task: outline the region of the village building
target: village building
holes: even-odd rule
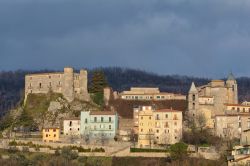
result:
[[[246,114],[250,113],[250,105],[249,105],[245,102],[241,103],[243,104],[225,104],[225,109],[224,113],[227,114],[236,114],[241,113],[239,114],[248,113]]]
[[[63,131],[64,135],[76,136],[80,136],[80,118],[67,118],[69,119],[64,119],[63,124]]]
[[[227,156],[228,166],[237,166],[242,165],[246,166],[250,164],[250,147],[248,146],[235,146],[231,152],[231,155],[229,156]]]
[[[118,94],[120,99],[127,100],[154,100],[158,101],[159,100],[186,100],[186,96],[185,95],[177,94],[172,93],[160,92],[159,88],[155,88],[139,87],[131,87],[130,91],[124,91]]]
[[[81,136],[87,136],[91,138],[96,138],[114,139],[117,133],[118,127],[118,116],[116,112],[108,111],[85,111],[87,112],[82,111],[81,113],[80,132]]]
[[[202,114],[206,117],[207,121],[207,127],[210,128],[214,128],[214,116],[224,114],[225,106],[225,104],[238,104],[238,90],[237,83],[232,73],[231,73],[226,81],[226,82],[222,80],[212,80],[209,84],[197,87],[196,87],[194,83],[193,82],[191,86],[188,95],[188,112],[189,116],[197,117],[197,115]]]
[[[177,110],[169,109],[154,110],[151,106],[144,106],[139,110],[138,117],[138,122],[139,126],[138,131],[138,146],[141,147],[150,147],[158,144],[158,145],[162,144],[166,145],[167,144],[172,144],[176,143],[180,141],[182,137],[182,112]]]
[[[248,114],[230,114],[226,115],[216,115],[215,118],[215,134],[220,137],[230,139],[236,138],[240,139],[243,131],[250,129],[250,115]]]
[[[48,128],[43,128],[42,131],[42,138],[43,142],[58,142],[60,137],[60,128],[56,127],[46,127]]]

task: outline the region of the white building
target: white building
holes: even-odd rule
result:
[[[63,126],[64,135],[71,135],[80,136],[80,118],[70,118],[68,119],[64,119]]]

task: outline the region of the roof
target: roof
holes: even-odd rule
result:
[[[182,111],[170,109],[162,109],[158,110],[153,111],[155,112],[182,112]]]
[[[80,120],[80,118],[78,117],[74,117],[70,118],[66,118],[63,120]]]
[[[222,80],[213,80],[210,82],[225,82]]]
[[[189,93],[192,92],[198,92],[194,83],[193,81],[190,89],[189,92]]]
[[[58,127],[43,127],[43,129],[61,129]]]
[[[237,114],[220,114],[214,116],[216,117],[218,116],[223,117],[236,116],[249,116],[250,118],[250,114],[248,113],[239,113]]]
[[[246,156],[235,160],[235,162],[236,162],[249,158],[250,158],[250,155],[248,155]]]
[[[228,79],[226,80],[235,80],[235,78],[232,72],[230,72],[229,76],[228,74]]]
[[[90,112],[90,115],[116,115],[116,112],[108,111],[94,111]]]
[[[246,105],[238,104],[224,104],[227,106],[237,106],[246,107],[250,107],[250,105]]]

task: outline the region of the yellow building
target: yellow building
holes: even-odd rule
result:
[[[158,144],[174,144],[180,141],[182,137],[182,112],[177,110],[167,109],[163,109],[159,110],[155,110],[153,113],[155,121],[154,133],[155,137],[155,142]]]
[[[59,141],[60,133],[60,129],[56,127],[51,127],[47,128],[43,128],[42,132],[43,138],[43,142],[55,142]]]
[[[154,143],[154,133],[153,135],[154,124],[153,111],[151,106],[143,106],[140,112],[139,111],[138,121],[139,125],[138,136],[138,145],[141,147],[151,147]]]
[[[138,146],[141,147],[152,147],[153,145],[160,144],[172,144],[176,143],[180,141],[182,137],[182,112],[177,110],[167,109],[156,110],[152,109],[152,107],[143,106],[139,112],[138,121],[139,126],[138,135]]]

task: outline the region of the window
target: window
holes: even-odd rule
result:
[[[151,116],[149,116],[150,121],[151,120]]]
[[[104,118],[102,117],[101,117],[101,121],[102,123]]]
[[[31,89],[32,85],[31,82],[29,86]]]
[[[193,109],[195,109],[195,103],[193,103]]]
[[[232,110],[235,110],[235,107],[232,107]]]
[[[143,132],[143,129],[141,129],[141,132]]]
[[[72,121],[70,121],[69,126],[72,126]]]
[[[159,130],[157,128],[156,132],[159,133]]]
[[[39,84],[39,88],[42,88],[42,84],[40,82]]]
[[[250,121],[248,121],[247,124],[248,128],[250,128]]]
[[[111,130],[111,125],[109,125],[109,129]]]
[[[178,120],[177,116],[178,115],[174,114],[174,120]]]
[[[85,121],[86,125],[88,123],[88,119],[86,117]]]
[[[192,99],[194,102],[195,100],[195,94],[193,94]]]
[[[79,127],[78,130],[79,132]]]
[[[70,132],[72,129],[73,128],[70,128]]]
[[[112,118],[110,116],[109,118],[109,122],[111,122]]]
[[[50,88],[52,85],[52,83],[50,81],[49,84]]]
[[[48,137],[48,134],[46,134],[46,137]]]
[[[174,122],[174,125],[177,126],[177,122]]]
[[[170,127],[168,126],[168,122],[165,123],[165,128],[166,128]]]
[[[240,110],[239,106],[237,109],[237,112],[241,111]]]
[[[94,122],[97,122],[97,117],[94,117]]]
[[[245,108],[243,108],[243,112],[245,112]]]
[[[142,115],[141,117],[141,121],[143,119]]]
[[[56,134],[54,134],[54,137],[56,137]]]
[[[159,118],[159,114],[156,115],[156,120],[157,120],[161,119]]]
[[[239,122],[239,127],[241,127],[241,122]]]
[[[56,132],[56,129],[53,129],[53,132]]]
[[[168,118],[168,114],[165,114],[165,118]]]

